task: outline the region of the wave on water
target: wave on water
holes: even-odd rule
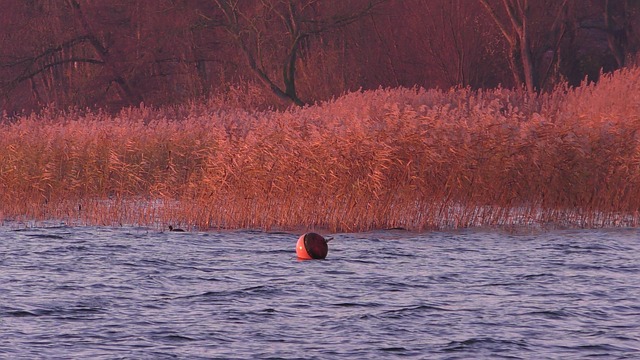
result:
[[[408,233],[405,239],[395,232],[392,239],[383,238],[387,233],[335,234],[326,261],[296,261],[295,251],[296,234],[256,232],[225,232],[180,236],[146,229],[85,227],[44,228],[16,231],[0,227],[0,339],[0,358],[189,358],[316,359],[389,358],[433,359],[470,358],[640,358],[640,306],[636,303],[640,296],[640,242],[626,230],[620,232],[587,230],[516,235],[483,231]]]

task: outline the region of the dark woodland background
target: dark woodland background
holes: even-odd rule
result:
[[[213,0],[1,0],[0,27],[0,108],[4,115],[36,111],[46,106],[117,110],[125,106],[162,106],[202,100],[232,91],[263,99],[253,105],[281,107],[307,104],[332,98],[353,90],[383,87],[412,86],[448,88],[454,86],[477,88],[520,87],[527,91],[546,91],[561,83],[578,84],[585,79],[597,80],[600,74],[637,63],[640,40],[640,0]]]

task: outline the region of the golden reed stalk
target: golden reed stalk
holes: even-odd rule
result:
[[[352,93],[319,105],[282,111],[247,111],[235,109],[220,101],[161,109],[137,108],[124,110],[116,116],[97,113],[43,111],[40,115],[4,118],[0,126],[0,219],[21,220],[57,219],[77,224],[119,225],[126,224],[161,226],[170,223],[201,229],[226,228],[325,228],[336,232],[400,227],[413,230],[505,225],[612,226],[638,226],[640,203],[640,69],[634,67],[603,76],[597,84],[585,84],[574,89],[562,85],[551,93],[535,96],[504,89],[481,90],[453,89],[448,91],[398,88]]]

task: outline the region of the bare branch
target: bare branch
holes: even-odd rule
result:
[[[26,57],[22,59],[7,63],[0,64],[0,67],[8,68],[9,67],[13,67],[25,64],[31,65],[39,60],[58,52],[72,48],[76,45],[81,44],[88,41],[90,39],[86,36],[80,36],[75,38],[68,40],[57,46],[49,48],[38,54],[34,56],[30,57]]]
[[[41,73],[51,68],[57,67],[57,66],[70,63],[83,63],[103,65],[105,63],[100,60],[89,58],[72,57],[67,59],[51,62],[46,64],[42,66],[37,69],[30,71],[25,71],[24,73],[17,77],[2,85],[4,89],[14,89],[16,86],[24,81],[29,80]]]
[[[511,47],[515,47],[516,43],[516,39],[509,33],[506,26],[499,17],[494,9],[490,6],[486,0],[479,0],[480,2],[485,8],[487,12],[496,24],[506,40],[507,40]]]

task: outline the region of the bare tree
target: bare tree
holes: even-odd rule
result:
[[[387,0],[356,1],[354,6],[349,2],[327,4],[320,0],[262,0],[250,3],[237,0],[214,0],[221,13],[220,17],[206,17],[215,25],[223,26],[232,37],[244,55],[250,68],[262,83],[280,98],[290,101],[297,105],[304,105],[304,101],[300,99],[296,87],[296,66],[303,43],[311,37],[351,24],[368,14],[378,5]],[[281,70],[281,82],[275,81],[276,77],[271,69],[274,62],[278,63]],[[280,54],[273,54],[276,50]]]
[[[5,57],[0,62],[0,69],[4,69],[0,83],[0,87],[6,96],[26,82],[30,83],[31,93],[38,103],[57,103],[61,105],[70,105],[75,99],[73,94],[79,92],[74,83],[74,79],[85,83],[95,73],[100,73],[109,84],[114,83],[121,100],[130,105],[138,105],[142,99],[130,86],[118,67],[113,55],[98,37],[98,33],[91,25],[92,21],[85,13],[78,0],[67,0],[63,2],[48,2],[46,8],[34,6],[32,2],[12,9],[15,15],[23,15],[25,20],[31,23],[28,40],[32,43],[13,43],[13,54],[8,62]],[[40,26],[35,22],[46,20],[48,26]]]
[[[488,26],[484,26],[477,14],[481,9],[477,3],[468,3],[464,0],[420,0],[419,5],[421,11],[415,15],[420,18],[423,46],[438,70],[438,76],[446,80],[449,86],[460,86],[478,85],[481,81],[483,67],[481,63],[488,48],[487,31]]]
[[[95,50],[97,54],[110,73],[112,79],[116,84],[121,97],[125,101],[131,105],[137,105],[142,101],[142,97],[132,89],[127,80],[114,64],[114,60],[108,50],[97,37],[95,32],[91,25],[90,19],[88,19],[82,8],[77,0],[67,0],[77,20],[80,24],[85,34],[83,36],[88,40]]]
[[[529,0],[500,0],[498,6],[492,6],[488,0],[479,0],[493,20],[507,42],[510,50],[509,62],[514,77],[514,81],[518,84],[525,84],[527,91],[531,93],[539,89],[544,79],[540,79],[540,75],[548,72],[540,72],[536,69],[535,58],[534,39],[532,39],[535,21],[538,20],[536,25],[541,26],[542,22],[532,16],[532,7]],[[557,54],[564,31],[562,19],[568,0],[561,1],[537,2],[535,6],[541,6],[554,11],[552,24],[543,37],[553,38],[555,46],[547,51],[553,51],[555,59]]]
[[[61,44],[52,46],[45,49],[41,52],[30,56],[17,59],[11,62],[3,63],[2,66],[6,68],[12,68],[16,69],[15,76],[8,80],[2,81],[2,87],[5,92],[9,92],[24,81],[31,80],[35,77],[53,68],[61,66],[65,64],[74,64],[83,63],[104,65],[103,60],[82,56],[60,56],[61,53],[69,53],[72,48],[90,42],[86,36],[79,36],[61,43]]]
[[[634,32],[634,28],[638,25],[638,14],[640,14],[640,7],[638,1],[620,0],[604,0],[602,13],[604,22],[604,30],[607,36],[607,40],[609,48],[616,61],[618,69],[626,65],[626,58],[638,51],[638,33]]]

